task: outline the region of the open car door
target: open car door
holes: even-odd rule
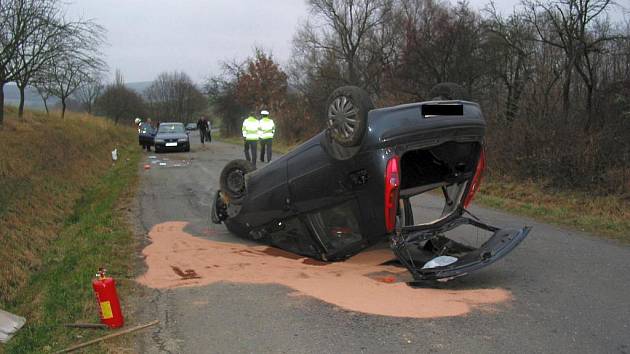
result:
[[[429,225],[404,226],[397,229],[392,239],[391,246],[393,251],[399,260],[411,273],[416,281],[429,280],[448,280],[465,275],[496,262],[515,248],[528,234],[531,228],[525,227],[518,229],[501,229],[484,223],[473,217],[464,217],[462,209],[448,217]],[[488,232],[492,232],[491,236],[478,247],[471,247],[447,237],[447,233],[463,225],[470,225]]]
[[[395,156],[390,159],[386,171],[386,197],[395,202],[386,203],[386,213],[389,217],[388,229],[392,231],[391,248],[399,260],[412,274],[416,281],[450,279],[465,275],[496,262],[515,248],[529,234],[530,226],[517,229],[503,229],[484,223],[466,209],[471,202],[479,187],[485,164],[485,153],[482,145],[477,142],[450,142],[440,145],[406,152],[400,160]],[[431,215],[426,223],[416,224],[410,198],[425,196],[431,191],[437,192],[441,190],[443,206],[438,205],[428,209],[441,212],[437,215]],[[431,203],[432,197],[419,203],[417,207]],[[399,173],[403,177],[399,185]]]

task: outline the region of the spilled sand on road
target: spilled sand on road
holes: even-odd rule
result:
[[[411,288],[402,281],[408,274],[404,268],[381,264],[393,258],[391,251],[384,249],[363,252],[343,262],[325,263],[309,259],[267,246],[250,246],[239,244],[219,242],[194,237],[184,231],[187,222],[166,222],[153,227],[149,233],[152,243],[143,250],[148,268],[145,274],[137,278],[138,282],[152,288],[171,288],[189,286],[201,286],[223,281],[254,284],[280,284],[294,289],[300,294],[307,295],[348,310],[377,315],[418,318],[430,318],[465,315],[476,307],[500,303],[511,299],[510,292],[503,289],[458,290],[442,289]]]

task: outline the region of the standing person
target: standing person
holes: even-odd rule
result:
[[[260,130],[260,138],[261,146],[260,161],[264,162],[265,149],[266,150],[267,162],[270,162],[272,157],[272,141],[274,136],[275,130],[275,125],[273,120],[269,117],[269,113],[266,109],[261,111]]]
[[[146,122],[140,121],[138,128],[139,142],[143,149],[144,150],[151,151],[151,147],[154,143],[155,131],[150,118],[147,118]],[[140,119],[136,118],[136,121]]]
[[[212,138],[211,136],[211,132],[212,126],[210,120],[207,119],[207,117],[204,117],[205,122],[207,127],[207,140],[210,144]]]
[[[242,133],[244,140],[244,151],[246,160],[252,163],[253,167],[256,168],[257,152],[257,142],[259,139],[259,121],[254,117],[250,115],[247,119],[245,119],[242,125]],[[250,154],[250,149],[251,151],[251,157]]]
[[[146,148],[149,153],[151,150],[151,145],[154,145],[154,140],[156,133],[156,129],[151,119],[152,118],[147,118],[146,121],[147,129],[147,133],[150,137],[148,142],[147,143]]]
[[[208,127],[207,122],[204,117],[200,117],[198,121],[197,122],[197,128],[199,129],[200,139],[202,144],[205,144],[205,140],[207,136],[207,129]]]

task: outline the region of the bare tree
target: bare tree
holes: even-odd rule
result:
[[[4,0],[0,2],[0,126],[3,122],[4,112],[4,95],[3,88],[5,84],[14,80],[19,69],[16,65],[16,60],[20,46],[24,45],[25,39],[29,37],[30,33],[33,29],[29,24],[33,16],[31,1],[27,0]]]
[[[20,99],[18,112],[18,116],[22,117],[24,109],[24,93],[26,88],[31,82],[34,76],[39,71],[52,59],[63,51],[62,41],[61,37],[67,35],[69,31],[74,24],[69,23],[65,20],[56,0],[33,0],[28,4],[31,8],[31,14],[28,23],[30,30],[26,32],[22,43],[18,46],[13,65],[17,68],[14,81],[16,82],[20,93]]]
[[[121,121],[131,121],[136,117],[145,115],[145,105],[141,96],[136,92],[126,87],[122,73],[118,70],[116,70],[114,82],[106,87],[104,89],[101,95],[96,100],[95,105],[98,112],[112,119],[117,124]]]
[[[489,18],[487,22],[488,33],[487,38],[488,50],[492,51],[496,60],[495,65],[494,76],[498,77],[504,84],[507,91],[505,116],[508,121],[512,121],[516,117],[520,107],[520,102],[527,83],[532,77],[532,58],[535,53],[534,43],[530,40],[533,36],[533,27],[525,22],[519,13],[512,14],[507,19],[502,17],[496,9],[494,2],[490,2],[485,11]]]
[[[48,101],[50,97],[50,94],[49,94],[47,89],[43,89],[39,87],[36,87],[36,89],[42,100],[46,111],[46,114],[49,115],[50,113],[48,105]]]
[[[189,122],[193,119],[193,115],[207,108],[207,101],[201,92],[195,85],[187,74],[181,72],[165,73],[160,74],[147,89],[145,94],[148,99],[149,106],[152,116],[160,120],[174,120],[184,122]]]
[[[205,84],[204,89],[209,98],[209,103],[214,113],[221,117],[222,121],[221,128],[223,135],[230,136],[240,134],[241,124],[244,115],[248,114],[248,109],[239,101],[237,91],[238,81],[245,71],[246,61],[240,61],[234,60],[231,62],[223,62],[221,65],[223,70],[221,75],[210,77]]]
[[[555,0],[551,1],[533,0],[523,0],[525,19],[536,28],[537,35],[534,39],[562,50],[565,56],[563,62],[564,80],[562,93],[564,118],[568,119],[571,103],[571,91],[573,75],[576,70],[586,86],[586,104],[587,118],[585,129],[589,129],[592,123],[592,102],[595,84],[594,55],[605,42],[623,38],[619,36],[610,35],[609,30],[598,21],[606,17],[608,9],[615,3],[611,0]],[[595,31],[594,26],[600,27]]]
[[[76,98],[80,101],[83,109],[88,113],[93,113],[94,104],[105,88],[102,79],[100,72],[96,72],[89,75],[86,80],[77,90],[75,94]]]
[[[480,82],[487,73],[487,59],[482,47],[484,32],[480,16],[464,3],[460,3],[454,7],[431,0],[403,0],[401,15],[403,19],[404,40],[400,49],[401,60],[396,72],[402,90],[418,99],[426,99],[430,87],[441,82],[454,82],[462,85],[470,92],[475,90]]]
[[[294,43],[300,51],[307,55],[311,53],[328,54],[339,61],[344,68],[343,73],[343,78],[348,84],[363,85],[368,81],[366,77],[362,77],[361,72],[365,72],[366,62],[370,61],[371,48],[369,40],[378,38],[377,30],[390,19],[393,0],[309,0],[308,5],[313,16],[312,21],[304,24],[297,34]]]
[[[78,90],[81,86],[90,81],[94,74],[104,71],[106,64],[100,59],[101,55],[99,48],[103,41],[104,29],[100,26],[91,21],[79,22],[67,30],[67,35],[62,38],[62,44],[63,52],[53,57],[38,81],[45,81],[49,94],[57,97],[61,100],[62,114],[63,119],[67,105],[66,100]]]

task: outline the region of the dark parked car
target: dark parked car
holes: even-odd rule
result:
[[[197,124],[195,123],[187,123],[185,127],[187,131],[192,131],[197,130]]]
[[[145,147],[149,147],[154,145],[154,138],[156,133],[156,129],[149,123],[141,123],[138,127],[138,131],[139,145]]]
[[[155,151],[158,152],[172,150],[189,152],[190,150],[189,136],[184,127],[183,123],[173,122],[166,123],[162,123],[159,125],[157,133],[154,140],[155,146]]]
[[[454,84],[444,83],[434,87],[431,101],[374,109],[368,95],[361,89],[354,87],[340,87],[329,97],[326,114],[327,129],[280,158],[255,171],[246,160],[235,160],[228,163],[222,171],[219,190],[215,196],[212,213],[213,223],[224,223],[231,232],[306,256],[328,261],[345,259],[378,242],[388,239],[399,262],[408,268],[416,280],[449,279],[464,275],[495,262],[516,247],[529,233],[530,228],[502,229],[484,223],[468,212],[467,208],[479,186],[485,164],[484,139],[486,124],[478,104],[461,99],[463,90]],[[413,214],[412,203],[437,211],[432,218]],[[435,198],[423,199],[431,190],[435,196],[441,195],[439,208],[434,206]],[[478,230],[463,235],[458,229],[466,224]],[[487,236],[475,246],[475,241],[485,231]]]

